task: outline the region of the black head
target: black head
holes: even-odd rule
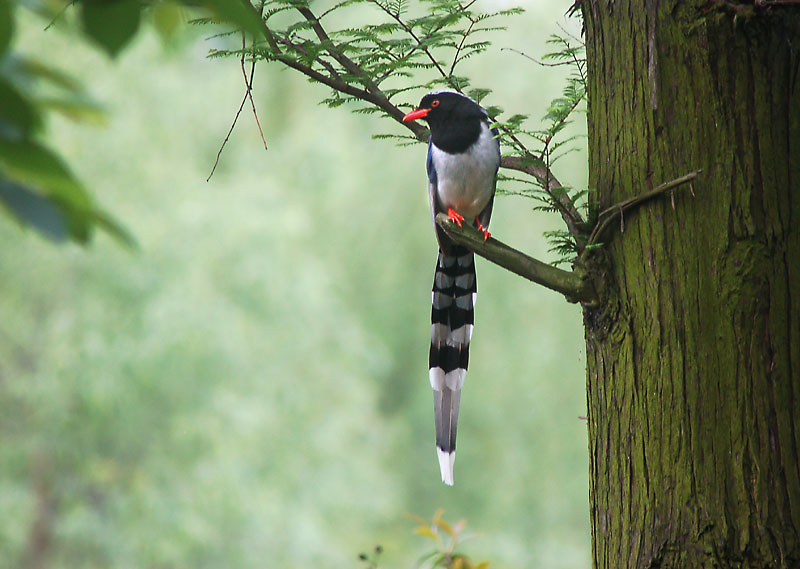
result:
[[[463,152],[479,138],[481,130],[481,123],[487,119],[487,114],[475,101],[459,93],[448,91],[431,92],[423,97],[417,109],[405,115],[403,122],[424,119],[429,125],[433,142],[440,149],[450,153],[456,153]]]

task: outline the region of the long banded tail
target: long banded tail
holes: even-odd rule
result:
[[[453,485],[453,469],[455,457],[456,438],[460,396],[468,365],[469,347],[474,321],[474,305],[477,289],[473,252],[461,247],[452,247],[446,255],[440,250],[437,263],[433,287],[431,322],[431,343],[429,359],[429,377],[434,396],[437,453],[443,482],[448,485]]]

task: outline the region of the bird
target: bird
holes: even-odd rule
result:
[[[492,127],[488,114],[476,101],[458,92],[443,90],[426,93],[417,108],[404,115],[403,122],[422,120],[427,122],[430,132],[426,164],[431,212],[439,248],[432,291],[431,338],[429,357],[429,380],[433,390],[437,455],[443,483],[453,486],[457,427],[461,393],[469,361],[469,346],[473,329],[477,285],[473,251],[454,243],[434,221],[438,212],[446,213],[450,221],[460,226],[466,222],[482,232],[486,241],[490,236],[488,227],[492,211],[500,158],[498,131]]]

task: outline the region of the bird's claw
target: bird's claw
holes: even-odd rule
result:
[[[464,216],[463,216],[451,208],[448,208],[448,217],[451,222],[455,222],[459,227],[462,227],[462,221],[464,220]]]
[[[491,235],[491,234],[488,229],[489,228],[484,227],[478,218],[476,217],[476,221],[478,229],[484,234],[484,242],[486,242]]]

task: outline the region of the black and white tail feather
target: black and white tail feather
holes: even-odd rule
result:
[[[459,93],[447,91],[435,91],[424,96],[418,108],[404,116],[403,122],[421,119],[428,123],[431,133],[428,147],[427,166],[430,203],[439,249],[432,295],[431,342],[429,361],[429,377],[434,396],[435,422],[437,451],[443,483],[453,485],[457,427],[461,392],[469,362],[469,348],[474,322],[474,309],[477,287],[473,252],[454,243],[435,223],[436,213],[448,213],[452,219],[478,227],[488,227],[492,211],[500,153],[497,129],[492,129],[487,113],[473,100]]]
[[[477,291],[474,255],[469,250],[455,246],[448,253],[439,252],[433,285],[431,323],[431,342],[429,358],[429,376],[434,395],[434,403],[437,453],[443,482],[448,485],[454,485],[453,477],[458,416],[461,392],[469,362],[469,348],[474,322],[474,305]]]

